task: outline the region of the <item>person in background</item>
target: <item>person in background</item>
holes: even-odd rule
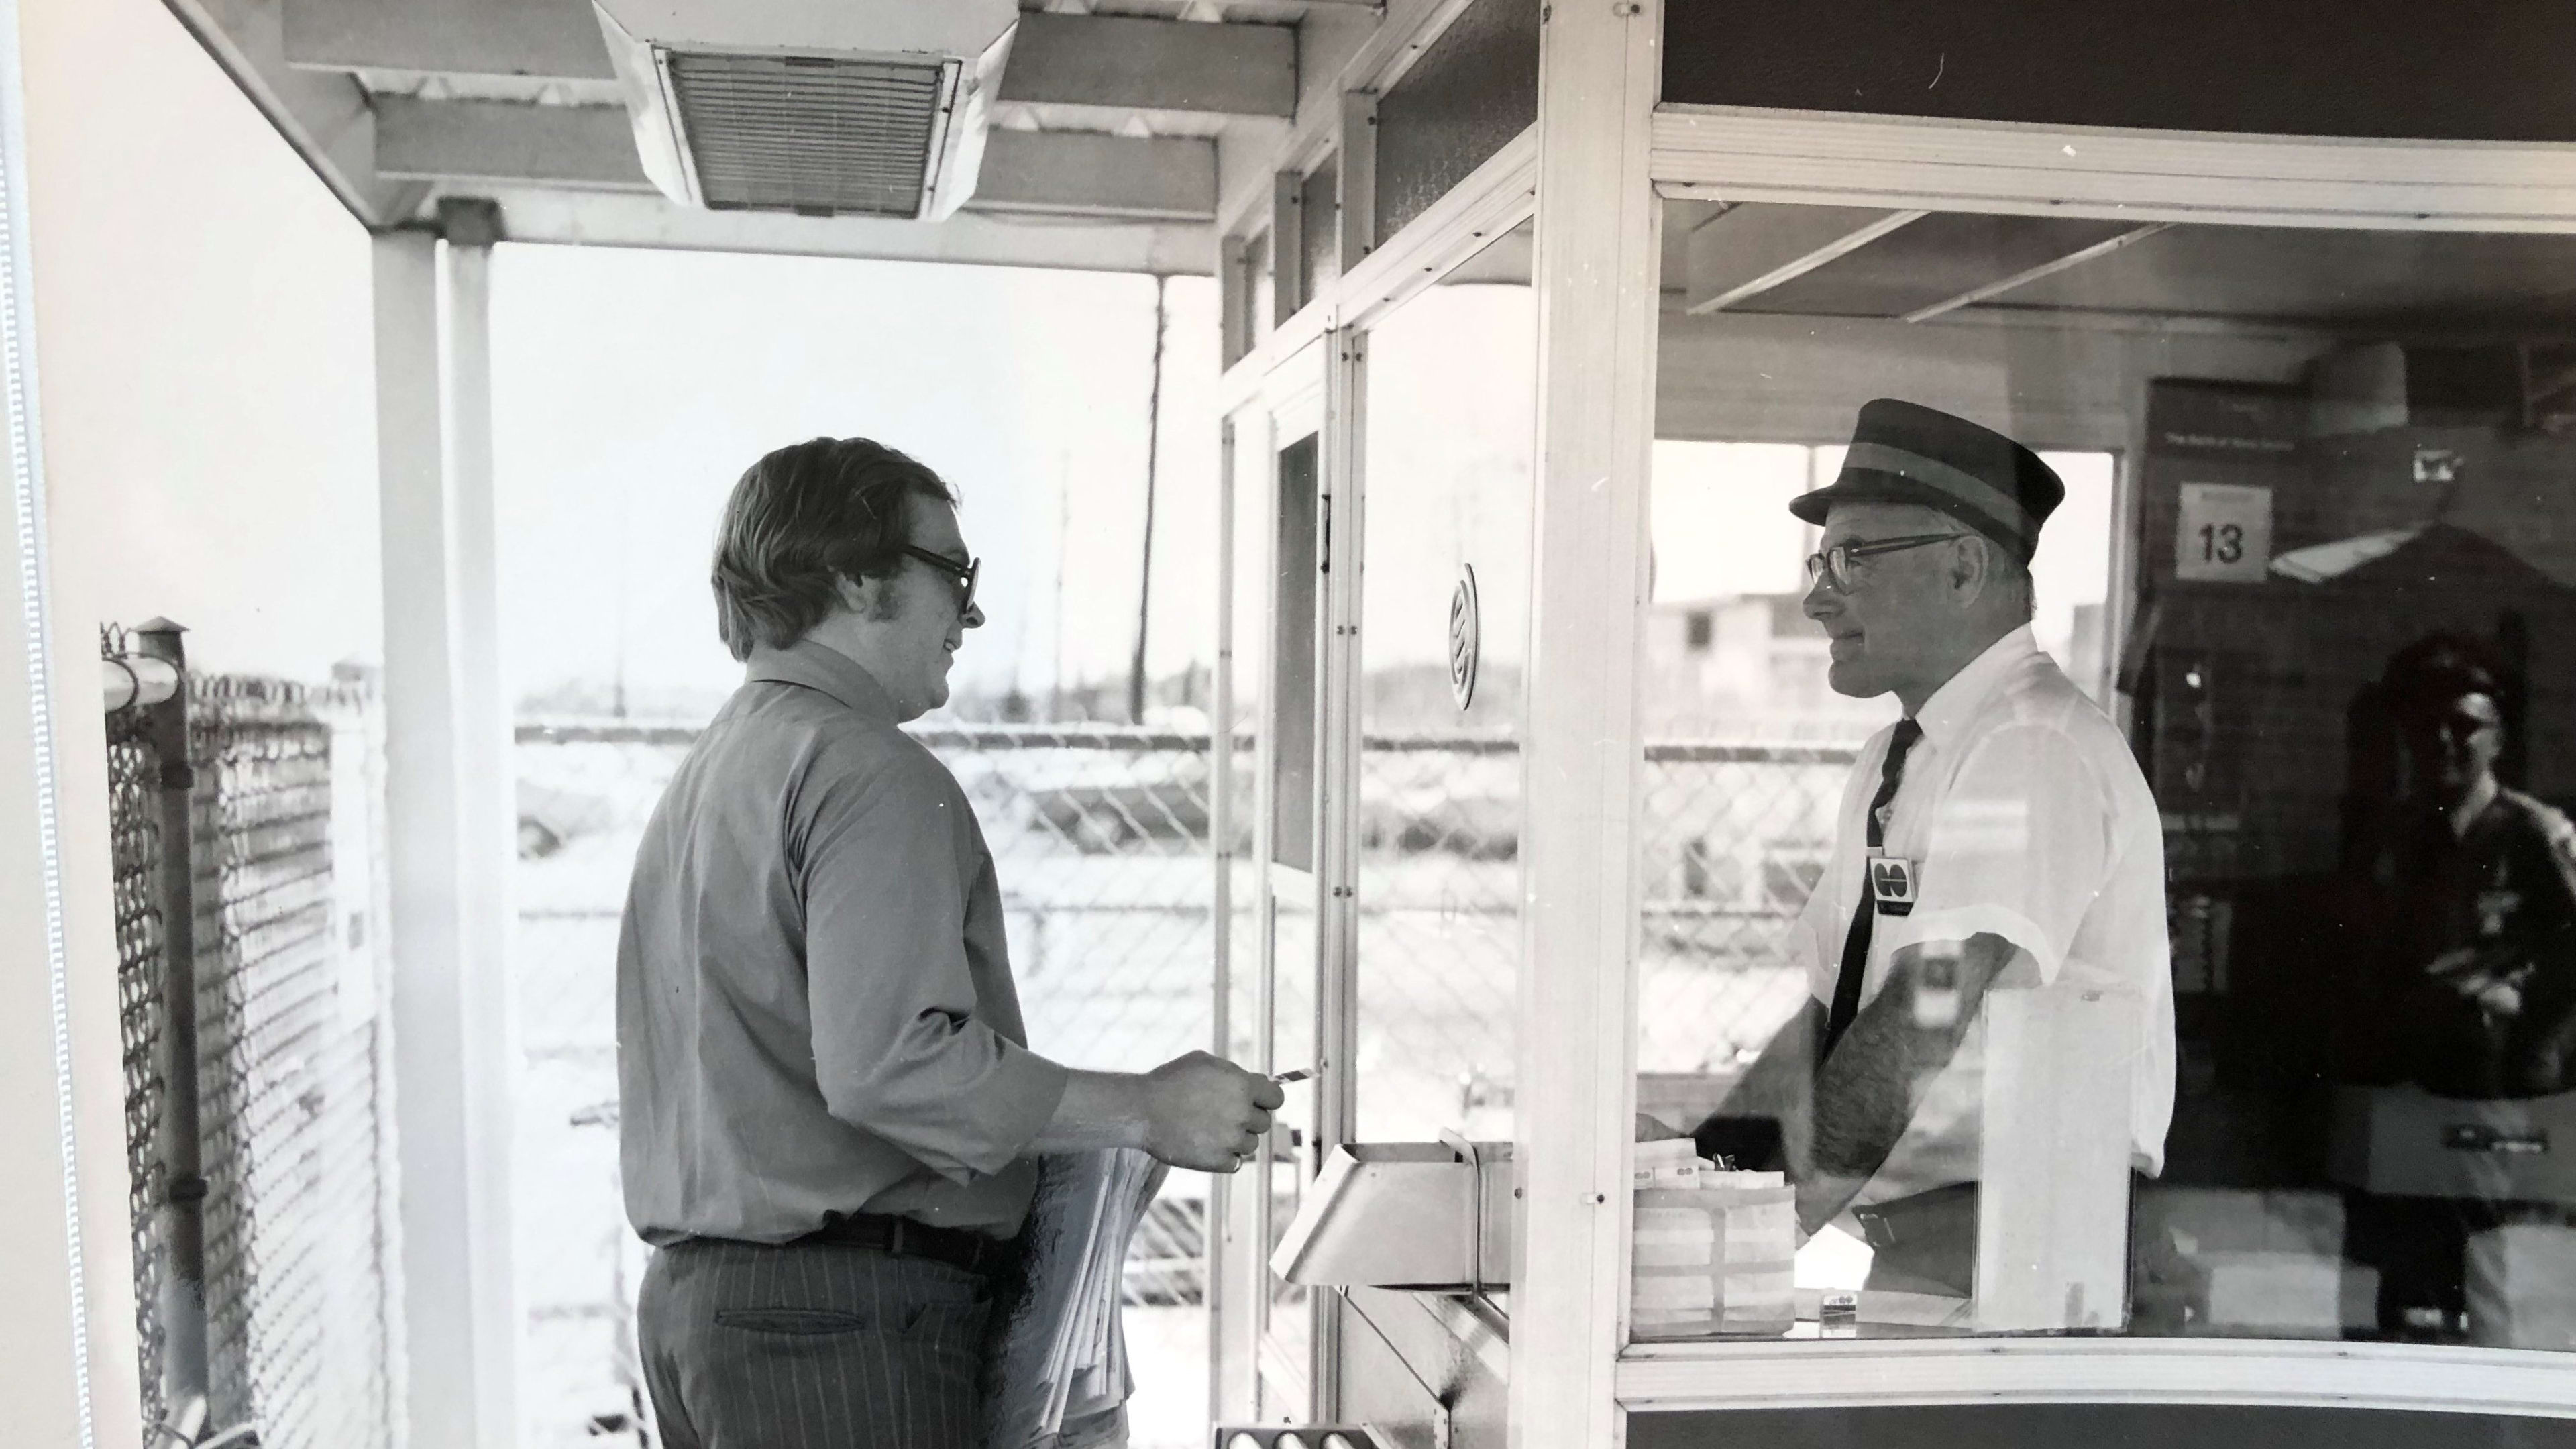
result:
[[[2557,809],[2500,783],[2496,771],[2508,730],[2500,670],[2483,647],[2462,636],[2435,633],[2397,652],[2384,672],[2383,691],[2401,743],[2400,797],[2358,862],[2374,904],[2371,933],[2384,952],[2370,1016],[2379,1027],[2375,1065],[2359,1075],[2415,1083],[2444,1096],[2483,1098],[2547,1095],[2567,1089],[2571,1030],[2576,1030],[2576,825]]]
[[[2576,825],[2554,807],[2500,783],[2496,770],[2509,730],[2502,670],[2484,647],[2465,636],[2434,633],[2396,652],[2384,672],[2381,694],[2397,727],[2400,767],[2397,800],[2374,824],[2352,864],[2356,928],[2345,933],[2364,976],[2347,1000],[2328,1005],[2344,1020],[2339,1078],[2362,1085],[2410,1084],[2444,1097],[2478,1100],[2549,1095],[2570,1089],[2569,1057],[2576,1048]],[[2511,1290],[2492,1230],[2514,1224],[2566,1225],[2570,1213],[2558,1204],[2506,1201],[2500,1180],[2489,1197],[2349,1197],[2346,1211],[2346,1254],[2380,1270],[2378,1313],[2382,1330],[2403,1336],[2495,1338]]]
[[[964,1449],[975,1445],[986,1338],[1036,1183],[1034,1154],[1131,1146],[1177,1166],[1231,1172],[1267,1133],[1280,1088],[1215,1057],[1195,1052],[1138,1075],[1070,1070],[1029,1050],[1009,963],[994,863],[964,792],[938,758],[897,728],[945,702],[953,654],[983,618],[949,486],[916,460],[866,439],[818,439],[769,453],[743,475],[725,507],[712,578],[723,640],[748,673],[679,767],[643,834],[622,923],[617,973],[622,1165],[628,1219],[655,1249],[639,1293],[640,1352],[663,1443],[671,1449]]]
[[[1804,609],[1830,638],[1830,686],[1848,696],[1897,695],[1905,717],[1867,742],[1844,794],[1834,852],[1791,936],[1811,997],[1694,1135],[1703,1153],[1791,1174],[1803,1234],[1838,1220],[1875,1249],[1868,1287],[1967,1297],[1974,1288],[1986,994],[2012,988],[2126,997],[2139,1027],[2127,1060],[2110,1066],[2137,1171],[2158,1173],[2172,1108],[2175,1053],[2160,814],[2119,730],[2034,644],[2030,562],[2064,485],[2040,457],[2000,434],[1931,408],[1885,398],[1864,405],[1837,481],[1794,501],[1792,512],[1823,529]]]

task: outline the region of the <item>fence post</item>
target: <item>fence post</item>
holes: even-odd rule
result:
[[[162,979],[165,1111],[159,1134],[164,1172],[170,1267],[163,1286],[165,1402],[174,1418],[183,1418],[206,1397],[209,1385],[205,1285],[204,1202],[206,1194],[200,1130],[192,824],[193,774],[190,746],[183,625],[156,617],[135,629],[137,653],[170,664],[181,682],[168,698],[147,708],[148,732],[160,765],[159,792],[164,970]]]

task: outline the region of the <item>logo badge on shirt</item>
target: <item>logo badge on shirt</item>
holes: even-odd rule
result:
[[[1917,898],[1919,887],[1918,863],[1910,859],[1887,856],[1873,856],[1868,859],[1868,873],[1871,891],[1878,912],[1883,915],[1902,916],[1909,914]]]
[[[2482,938],[2492,938],[2503,935],[2515,913],[2521,908],[2522,900],[2520,892],[2508,889],[2491,889],[2479,893],[2475,904],[2480,920],[2479,933]]]

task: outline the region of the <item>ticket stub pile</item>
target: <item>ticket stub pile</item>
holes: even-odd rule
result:
[[[1795,1319],[1793,1277],[1797,1227],[1793,1192],[1780,1172],[1737,1171],[1696,1156],[1693,1142],[1686,1138],[1635,1144],[1632,1336],[1641,1342],[1727,1335],[1779,1335],[1789,1330]]]

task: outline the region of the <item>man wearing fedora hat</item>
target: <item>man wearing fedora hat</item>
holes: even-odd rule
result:
[[[1696,1135],[1703,1150],[1785,1167],[1795,1181],[1803,1232],[1840,1220],[1876,1248],[1869,1287],[1968,1296],[1973,1290],[1985,1038],[1980,1006],[1990,988],[2064,991],[2125,997],[2139,1028],[2124,1080],[2134,1166],[2157,1173],[2173,1098],[2174,1050],[2159,811],[2120,731],[2034,643],[2031,560],[2064,484],[2034,452],[1993,431],[1931,408],[1885,398],[1864,404],[1839,478],[1791,503],[1796,516],[1823,529],[1803,610],[1830,636],[1830,685],[1845,696],[1897,695],[1905,716],[1867,742],[1843,797],[1836,848],[1791,937],[1808,974],[1811,998]]]

